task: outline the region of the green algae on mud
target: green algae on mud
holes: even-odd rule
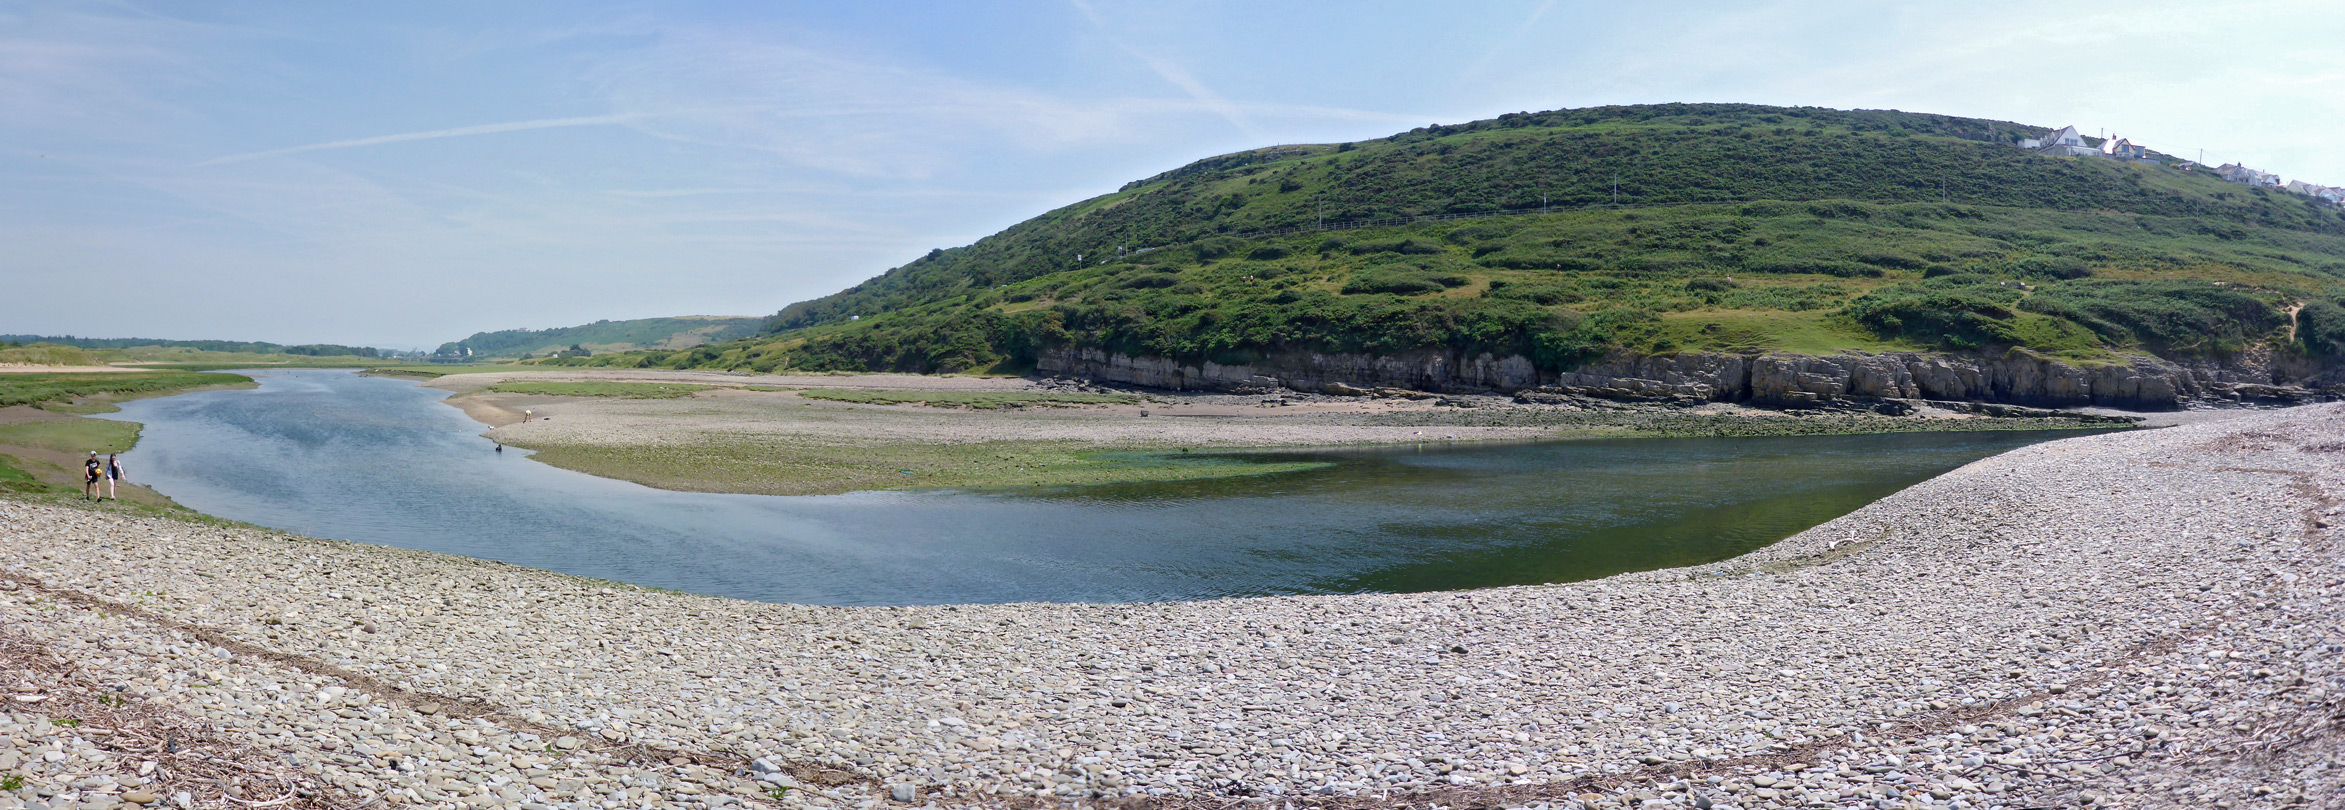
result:
[[[767,440],[707,441],[655,446],[608,446],[571,444],[517,445],[535,451],[534,459],[565,469],[672,490],[775,495],[820,495],[872,490],[943,489],[1005,489],[1204,479],[1297,472],[1326,466],[1325,462],[1245,459],[1216,453],[1192,453],[1180,448],[1104,448],[1086,442],[1005,440],[958,444],[818,444],[775,437]]]
[[[869,490],[1042,488],[1212,479],[1288,473],[1324,467],[1327,461],[1280,458],[1285,454],[1333,449],[1330,445],[1228,446],[1201,441],[1186,447],[1103,444],[1090,441],[1009,439],[956,443],[823,441],[800,435],[704,434],[671,443],[618,445],[551,442],[507,442],[534,451],[536,460],[565,469],[671,490],[776,495],[824,495]],[[1770,412],[1687,412],[1661,406],[1629,406],[1620,410],[1576,411],[1536,406],[1361,414],[1361,425],[1441,427],[1536,427],[1550,429],[1544,436],[1486,441],[1514,442],[1626,438],[1821,436],[1895,433],[2112,429],[2129,427],[2123,420],[2084,416],[2072,418],[1923,418],[1854,414],[1785,414]],[[1395,446],[1411,442],[1342,442],[1345,448]],[[1428,435],[1410,441],[1462,441]]]
[[[508,381],[495,384],[486,389],[490,392],[575,397],[607,397],[631,399],[662,399],[684,397],[716,386],[696,384],[601,381]]]
[[[1099,394],[1015,391],[906,391],[867,389],[814,388],[797,391],[799,397],[852,403],[885,405],[908,404],[988,410],[1031,406],[1052,407],[1105,404],[1135,404],[1144,400],[1141,396],[1129,394]]]
[[[1363,424],[1438,427],[1552,427],[1556,439],[1641,437],[1662,438],[1856,435],[1890,433],[2108,429],[2131,428],[2131,419],[2083,415],[2064,417],[1924,418],[1845,413],[1719,412],[1684,411],[1662,406],[1626,406],[1618,410],[1586,411],[1539,407],[1512,407],[1469,409],[1447,412],[1394,412],[1363,417]]]

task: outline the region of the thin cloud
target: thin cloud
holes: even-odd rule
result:
[[[1504,38],[1490,48],[1461,74],[1469,78],[1478,75],[1500,56],[1510,49],[1534,28],[1538,21],[1543,17],[1557,4],[1558,0],[1544,0],[1520,23]]]
[[[1176,63],[1136,49],[1111,33],[1102,19],[1086,0],[1069,0],[1072,4],[1109,43],[1146,65],[1161,78],[1184,91],[1201,106],[1225,119],[1249,138],[1262,141],[1263,136],[1238,107]]]
[[[196,164],[199,168],[307,152],[362,147],[393,143],[569,127],[614,125],[632,123],[646,116],[638,114],[617,114],[510,122],[428,131],[404,133],[322,143],[219,157]]]

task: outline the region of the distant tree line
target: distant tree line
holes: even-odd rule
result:
[[[45,343],[89,349],[122,349],[153,346],[194,349],[204,351],[295,355],[304,356],[351,356],[378,358],[390,353],[377,348],[326,344],[285,345],[263,342],[208,340],[171,340],[140,338],[125,338],[111,339],[14,334],[0,336],[0,341],[12,346]]]

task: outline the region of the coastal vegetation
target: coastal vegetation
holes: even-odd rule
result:
[[[0,343],[0,365],[25,366],[93,366],[102,365],[107,361],[102,354],[81,348],[48,343],[17,344],[11,343]]]
[[[503,393],[580,397],[611,397],[633,399],[661,399],[683,397],[715,386],[692,384],[597,381],[520,381],[496,383],[487,390]]]
[[[355,352],[321,353],[270,350],[264,351],[230,351],[183,345],[111,345],[125,340],[70,339],[93,346],[59,344],[52,342],[0,342],[0,366],[31,366],[200,367],[210,369],[245,367],[356,367],[379,363],[378,355]],[[278,347],[274,344],[246,344],[221,341],[177,341],[186,344],[275,347],[279,349],[312,349],[317,347]]]
[[[140,338],[92,338],[15,334],[0,336],[0,345],[13,344],[23,345],[46,344],[76,348],[102,350],[146,350],[169,349],[224,354],[288,355],[306,357],[330,357],[345,356],[371,358],[387,356],[387,352],[377,348],[328,344],[287,345],[254,341],[196,340],[179,340]]]
[[[536,451],[535,460],[567,469],[669,489],[779,495],[834,494],[866,490],[947,489],[1009,489],[1189,480],[1291,472],[1323,466],[1318,462],[1281,461],[1272,450],[1226,446],[1204,437],[1192,449],[1142,442],[999,440],[968,443],[866,439],[835,442],[813,441],[802,435],[765,435],[744,431],[657,443],[617,444],[507,438],[503,441]],[[1527,428],[1539,439],[1574,439],[1808,436],[1957,431],[2107,430],[2117,425],[2068,418],[1916,419],[1856,414],[1787,416],[1682,413],[1659,408],[1612,412],[1569,411],[1545,408],[1504,408],[1470,413],[1410,412],[1359,416],[1358,424],[1374,427],[1421,426],[1435,432],[1417,441],[1429,441],[1460,428]]]
[[[425,363],[370,364],[360,369],[360,374],[378,376],[398,376],[429,379],[453,375],[499,372],[530,371],[533,367],[506,362],[467,363]]]
[[[0,455],[0,491],[19,493],[42,493],[50,490],[50,486],[20,467],[30,466],[20,459],[5,455]]]
[[[1178,451],[1106,450],[1091,442],[1014,440],[962,443],[865,441],[822,443],[795,436],[743,435],[646,445],[529,442],[535,459],[558,467],[670,489],[778,495],[820,495],[872,490],[1060,487],[1285,473],[1318,467],[1317,462],[1264,462],[1212,454],[1189,454]]]
[[[1136,404],[1142,400],[1136,395],[1017,391],[908,391],[894,390],[817,388],[798,391],[800,397],[855,403],[892,405],[907,404],[987,410],[1033,406],[1050,407],[1103,404]]]
[[[2220,357],[2256,345],[2327,359],[2345,356],[2345,209],[2168,165],[2038,155],[2012,146],[2043,127],[1915,113],[1724,105],[1657,105],[1517,114],[1460,125],[1424,127],[1373,142],[1265,149],[1211,158],[1042,215],[962,248],[940,250],[838,294],[789,306],[766,321],[767,334],[724,344],[543,360],[561,365],[758,370],[1021,371],[1047,351],[1078,348],[1233,365],[1294,351],[1388,355],[1428,349],[1525,356],[1545,370],[1569,369],[1608,352],[2026,351],[2091,364],[2136,351],[2174,358]]]
[[[138,397],[163,395],[201,388],[252,384],[250,378],[234,374],[180,371],[136,371],[132,372],[41,372],[0,374],[0,406],[35,405],[52,409],[79,404],[87,405]]]
[[[94,419],[58,419],[0,424],[0,446],[37,449],[75,455],[94,451],[101,454],[127,452],[137,443],[142,425],[134,422]]]
[[[516,329],[476,333],[461,340],[445,343],[434,352],[440,355],[462,355],[469,351],[471,356],[516,358],[537,355],[560,354],[576,357],[611,351],[684,348],[707,343],[729,341],[758,334],[761,326],[760,318],[692,316],[648,318],[616,321],[604,320],[579,326],[543,329]]]
[[[212,388],[252,386],[252,379],[235,374],[148,370],[104,372],[0,372],[0,490],[18,493],[79,494],[80,459],[88,452],[115,453],[128,451],[137,443],[141,426],[134,422],[78,418],[82,415],[117,411],[114,402]],[[122,498],[140,507],[182,511],[168,499],[137,486],[122,487]],[[72,347],[61,347],[70,352],[88,351]]]

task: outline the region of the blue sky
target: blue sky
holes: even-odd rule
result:
[[[2086,4],[1998,2],[1601,3],[1535,0],[1440,3],[1350,2],[658,2],[149,3],[0,1],[0,332],[428,346],[483,330],[677,314],[761,314],[845,287],[939,247],[964,244],[1030,216],[1201,157],[1275,143],[1348,141],[1510,112],[1608,104],[1721,101],[1938,112],[2114,131],[2168,152],[2345,185],[2345,8],[2331,0]]]

